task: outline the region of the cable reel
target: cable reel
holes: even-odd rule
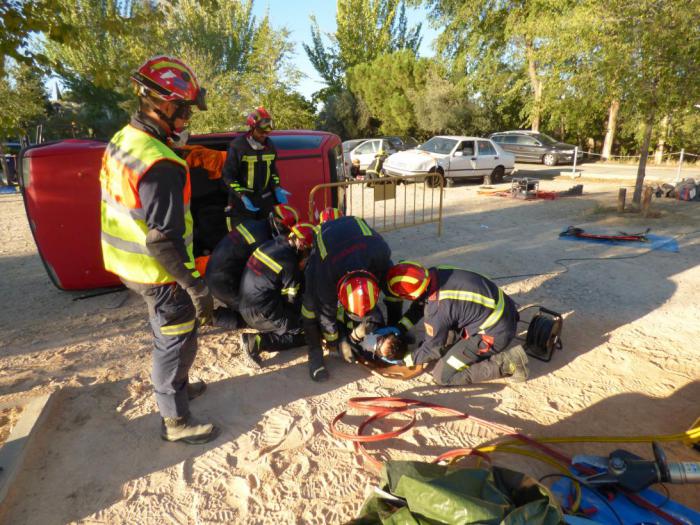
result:
[[[561,336],[563,325],[563,319],[561,314],[537,305],[532,305],[521,309],[519,313],[529,308],[538,307],[539,309],[538,313],[533,316],[529,323],[525,340],[524,349],[529,356],[544,362],[549,362],[552,358],[554,350],[561,350],[563,347]]]

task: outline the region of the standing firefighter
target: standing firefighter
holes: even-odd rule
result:
[[[234,223],[242,217],[260,219],[267,218],[275,204],[287,204],[288,192],[280,187],[280,181],[276,166],[276,151],[268,136],[273,127],[272,117],[262,105],[248,115],[246,122],[249,128],[248,132],[235,138],[229,146],[226,161],[222,170],[222,176],[229,193],[229,206],[227,210]]]
[[[323,360],[322,339],[328,349],[334,350],[338,348],[339,333],[337,324],[338,302],[342,305],[345,312],[359,321],[375,309],[380,294],[380,285],[391,265],[391,250],[383,238],[369,227],[363,219],[351,216],[345,216],[322,224],[317,232],[312,252],[305,270],[305,289],[302,306],[302,313],[309,352],[309,374],[314,381],[326,381],[329,377]],[[397,322],[400,316],[401,301],[385,295],[390,325]]]
[[[241,314],[249,326],[258,330],[260,334],[241,334],[241,344],[251,365],[259,368],[262,363],[260,354],[264,351],[279,351],[304,345],[300,312],[300,299],[303,276],[303,268],[313,243],[314,229],[311,224],[299,223],[291,227],[289,236],[279,236],[256,249],[248,260],[241,283]]]
[[[403,332],[409,329],[423,316],[426,337],[420,346],[405,358],[405,365],[410,366],[437,361],[432,374],[436,382],[442,385],[462,385],[482,382],[502,377],[512,377],[513,381],[527,379],[527,357],[523,349],[519,346],[506,350],[516,333],[519,316],[514,302],[490,280],[474,272],[445,267],[427,269],[419,263],[404,261],[391,268],[387,275],[388,290],[398,297],[414,302],[399,323],[399,327]],[[450,347],[447,340],[456,336],[459,340]]]
[[[189,412],[189,400],[204,392],[204,382],[190,383],[188,373],[197,353],[197,325],[211,323],[213,300],[205,283],[195,266],[192,249],[193,222],[190,212],[191,187],[187,164],[167,146],[167,142],[184,128],[191,116],[193,107],[206,111],[205,92],[188,66],[176,58],[158,55],[144,63],[130,78],[136,85],[141,107],[129,124],[115,134],[107,146],[100,175],[102,191],[102,250],[105,268],[119,276],[126,286],[142,296],[148,307],[154,342],[152,376],[158,407],[163,419],[161,435],[164,440],[195,444],[208,442],[214,438],[216,429],[212,424],[198,422]]]

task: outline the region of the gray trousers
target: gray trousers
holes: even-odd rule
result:
[[[157,403],[161,416],[171,418],[188,416],[189,412],[189,402],[187,392],[188,374],[197,353],[197,325],[194,306],[188,294],[178,284],[154,285],[146,285],[124,281],[126,286],[140,294],[148,306],[149,316],[153,337],[152,366],[151,376]]]

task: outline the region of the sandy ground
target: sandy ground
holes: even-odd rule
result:
[[[204,329],[194,372],[210,384],[205,396],[193,402],[193,412],[219,423],[223,434],[211,444],[200,446],[163,443],[158,437],[159,421],[149,382],[149,335],[144,304],[126,292],[74,302],[75,295],[54,289],[37,255],[19,197],[0,197],[0,322],[0,402],[59,389],[57,402],[15,488],[15,496],[3,516],[7,524],[122,523],[174,524],[237,523],[339,523],[354,517],[375,480],[354,454],[351,445],[331,437],[327,425],[353,395],[402,395],[433,401],[539,436],[595,434],[665,434],[685,431],[700,414],[700,350],[698,344],[700,235],[680,235],[681,253],[652,252],[637,258],[612,261],[571,261],[565,274],[508,278],[497,281],[521,304],[537,302],[566,313],[564,348],[550,363],[532,361],[530,381],[518,384],[497,381],[482,385],[453,389],[435,387],[427,374],[405,383],[374,376],[363,369],[329,358],[331,381],[318,385],[309,380],[303,350],[268,356],[268,367],[256,372],[243,365],[235,333]],[[561,241],[556,235],[568,225],[638,231],[650,226],[656,234],[678,235],[700,230],[700,204],[655,199],[661,218],[647,220],[610,213],[618,190],[615,185],[586,184],[583,197],[531,202],[476,195],[476,185],[462,185],[446,189],[444,234],[438,239],[434,224],[385,234],[396,256],[467,267],[494,277],[565,270],[553,262],[563,257],[604,257],[641,254],[644,248],[613,247]],[[413,431],[374,450],[385,458],[427,458],[456,446],[473,446],[495,437],[469,423],[423,414]],[[498,454],[495,461],[539,476],[552,470],[525,458]],[[700,510],[698,486],[670,486],[673,498]],[[698,455],[678,443],[665,445],[670,460],[699,460]],[[567,453],[610,453],[617,445],[563,445]],[[543,189],[567,189],[571,181],[543,183]],[[650,446],[625,447],[648,458]]]

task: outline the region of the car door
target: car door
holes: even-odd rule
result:
[[[375,157],[376,152],[379,148],[380,141],[376,140],[369,140],[364,142],[352,151],[351,156],[351,160],[359,160],[361,171],[365,171]]]
[[[526,158],[523,154],[517,142],[518,137],[515,135],[504,135],[498,143],[499,145],[504,151],[512,153],[515,155],[516,160],[526,160]]]
[[[539,162],[539,161],[544,153],[544,149],[538,141],[532,137],[525,135],[521,135],[517,137],[517,141],[519,153],[522,159],[531,162]]]
[[[489,140],[478,140],[477,142],[478,148],[476,166],[480,176],[484,176],[489,175],[498,164],[499,162],[499,156],[497,151]]]
[[[478,177],[477,165],[476,148],[475,141],[471,140],[464,140],[459,143],[451,155],[449,161],[449,168],[446,175],[449,177]]]

